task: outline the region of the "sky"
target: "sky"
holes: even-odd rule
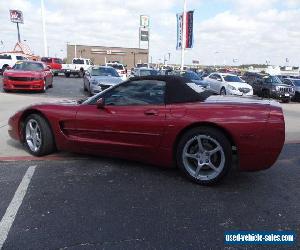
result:
[[[300,65],[300,0],[187,0],[187,10],[194,10],[194,47],[185,53],[185,64],[191,64],[193,60],[198,60],[202,65],[225,64],[234,65],[238,64],[263,63],[267,61],[274,65]],[[66,57],[66,43],[77,44],[125,47],[138,47],[139,15],[144,14],[150,16],[150,52],[153,62],[163,61],[164,57],[168,58],[168,52],[171,56],[170,63],[180,63],[181,52],[176,50],[176,13],[182,12],[183,6],[183,0],[70,0],[44,0],[46,12],[46,32],[50,56]],[[8,1],[0,0],[0,40],[4,44],[0,46],[0,51],[7,51],[12,50],[17,40],[17,31],[16,24],[9,22],[9,9],[17,9],[23,11],[24,23],[20,25],[21,36],[36,54],[44,56],[42,24],[40,0],[12,0]],[[288,64],[286,58],[290,59]]]

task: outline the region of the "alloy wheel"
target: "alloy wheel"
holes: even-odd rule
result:
[[[26,142],[31,151],[36,152],[39,150],[42,144],[42,141],[41,130],[37,121],[33,119],[31,119],[26,123],[25,136]]]

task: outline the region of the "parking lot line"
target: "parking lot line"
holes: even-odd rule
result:
[[[20,206],[21,206],[23,200],[27,191],[29,184],[34,173],[36,168],[36,166],[30,166],[27,170],[24,176],[15,193],[13,198],[10,203],[3,217],[0,222],[0,250],[1,250],[5,242],[11,227],[14,221]]]

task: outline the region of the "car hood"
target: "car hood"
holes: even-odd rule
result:
[[[114,85],[122,82],[122,81],[121,77],[105,76],[92,76],[92,80],[99,82],[97,83],[99,84]]]
[[[190,80],[193,82],[197,84],[198,85],[204,86],[205,87],[209,85],[209,83],[207,81],[203,80]]]
[[[252,89],[252,86],[246,83],[242,82],[228,82],[226,83],[237,88],[248,88]]]
[[[10,70],[6,70],[4,74],[5,76],[16,77],[39,77],[41,76],[41,72],[39,71],[26,71]]]

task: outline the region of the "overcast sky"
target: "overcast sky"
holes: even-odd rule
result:
[[[234,58],[238,59],[239,64],[248,63],[265,63],[267,59],[272,64],[284,65],[286,58],[289,58],[290,64],[299,66],[300,62],[300,0],[187,0],[187,8],[195,11],[194,36],[194,49],[186,51],[186,63],[190,64],[192,60],[199,60],[201,64],[232,64]],[[46,27],[50,56],[66,57],[66,42],[79,44],[113,46],[138,47],[139,14],[146,14],[150,16],[151,34],[150,53],[155,63],[171,52],[171,63],[180,63],[180,51],[176,51],[176,13],[182,11],[183,0],[64,0],[45,0],[46,14]],[[4,42],[4,47],[0,45],[0,51],[12,49],[17,39],[16,24],[11,23],[9,19],[9,9],[18,9],[23,11],[24,17],[24,23],[21,27],[21,38],[26,40],[36,54],[43,55],[43,45],[40,0],[12,0],[6,1],[0,0],[0,40]]]

